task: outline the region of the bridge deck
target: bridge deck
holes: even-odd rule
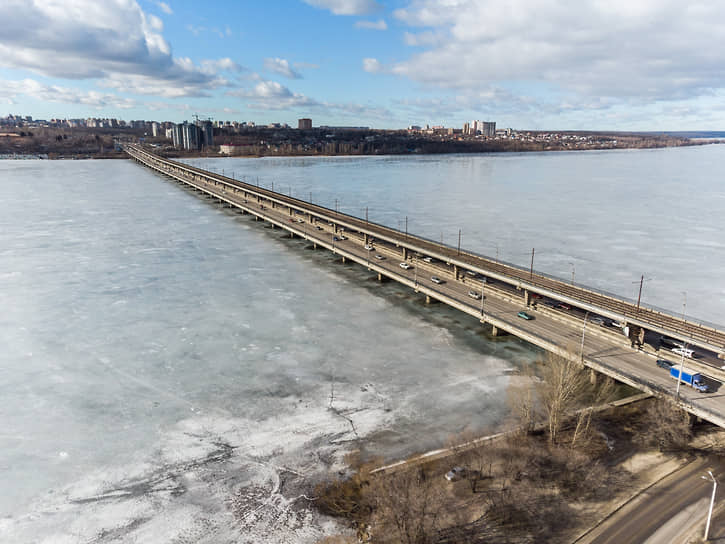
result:
[[[595,313],[647,329],[721,354],[725,354],[725,330],[684,319],[680,316],[653,309],[643,305],[638,306],[631,302],[593,289],[571,284],[555,278],[498,261],[476,253],[455,248],[385,226],[349,215],[231,178],[213,173],[179,162],[161,158],[135,146],[130,153],[143,154],[148,160],[161,161],[169,166],[187,171],[268,199],[278,204],[368,235],[446,262],[466,270],[470,270],[544,296],[572,304]]]
[[[534,321],[526,321],[515,316],[526,299],[516,289],[502,290],[498,285],[484,286],[478,281],[473,284],[485,289],[485,296],[479,301],[466,296],[472,281],[455,280],[437,284],[422,273],[450,269],[450,265],[430,264],[417,260],[411,270],[404,270],[398,266],[399,260],[411,261],[401,254],[402,248],[417,249],[419,242],[429,244],[428,240],[410,236],[406,238],[403,233],[266,190],[173,161],[162,159],[135,146],[126,149],[136,160],[195,189],[309,240],[367,268],[470,315],[553,353],[578,360],[595,370],[650,394],[672,396],[686,411],[725,428],[725,396],[721,395],[725,373],[718,366],[709,368],[692,360],[687,363],[708,376],[707,381],[715,393],[703,395],[684,385],[677,397],[675,393],[676,381],[671,379],[668,372],[653,363],[657,353],[650,349],[635,350],[621,333],[587,324],[583,321],[544,307],[533,310]],[[379,239],[394,238],[386,245],[375,242],[377,251],[388,257],[385,261],[371,259],[371,252],[364,249],[363,244],[367,239],[347,231],[350,239],[336,242],[334,236],[341,224],[353,230],[359,225],[360,232],[373,234]],[[471,258],[471,268],[476,271],[480,258],[487,263],[491,260],[476,255],[458,254],[457,250],[433,243],[427,246],[433,255],[447,256],[448,263],[468,264],[465,259]],[[300,225],[295,210],[307,215]],[[491,268],[490,276],[497,277],[503,275]],[[527,271],[511,267],[523,274]],[[519,280],[509,280],[514,285]],[[436,247],[440,253],[432,253]]]

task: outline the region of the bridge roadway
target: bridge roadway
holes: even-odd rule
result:
[[[614,330],[589,323],[568,312],[559,311],[540,305],[532,306],[529,291],[569,303],[602,315],[624,319],[624,315],[596,307],[586,298],[584,302],[573,298],[573,289],[558,296],[542,286],[544,277],[536,273],[533,281],[525,282],[517,279],[528,272],[505,264],[501,266],[517,271],[518,275],[503,281],[502,267],[485,268],[486,263],[498,263],[451,248],[343,214],[180,163],[160,158],[136,146],[129,145],[124,148],[137,161],[225,204],[239,209],[286,231],[334,252],[346,260],[354,261],[377,273],[379,278],[390,278],[425,295],[429,301],[440,301],[493,326],[495,330],[508,332],[544,349],[568,357],[575,356],[591,368],[648,393],[675,396],[676,381],[670,378],[667,371],[656,366],[655,358],[663,353],[647,346],[639,351],[631,348],[628,339]],[[690,413],[725,428],[725,373],[717,366],[707,366],[689,359],[686,364],[707,374],[712,393],[701,394],[683,384],[678,403]],[[698,345],[722,354],[722,346],[714,343],[721,331],[712,328],[707,342],[701,341]],[[496,279],[492,285],[465,273],[464,268]],[[528,321],[517,317],[517,312],[525,308],[535,319]],[[416,256],[416,251],[442,261],[429,263]],[[471,290],[484,293],[483,299],[475,299],[468,295]],[[657,323],[678,322],[673,315]],[[612,300],[607,307],[614,307],[618,302],[607,295],[599,295]],[[676,338],[682,338],[666,328],[663,333]],[[431,280],[433,274],[444,282],[438,285]],[[407,270],[400,267],[401,261],[410,264]],[[627,301],[618,301],[622,307],[629,309]],[[373,246],[374,250],[366,250],[364,245]]]

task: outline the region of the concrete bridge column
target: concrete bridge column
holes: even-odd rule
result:
[[[343,264],[346,263],[346,257],[344,256],[342,256],[342,262]]]
[[[379,282],[383,282],[384,281],[384,277],[381,272],[377,274],[377,279]]]
[[[493,327],[492,325],[492,336],[495,337],[503,336],[508,334],[507,332],[501,329],[500,329],[494,325]]]
[[[590,369],[590,383],[595,386],[597,386],[599,377],[599,373],[595,370],[594,369]]]
[[[455,265],[454,263],[453,268],[454,279],[457,280],[459,279],[459,270],[458,265]]]
[[[530,298],[529,293],[527,289],[524,289],[524,305],[528,307],[529,305]]]
[[[408,256],[408,252],[407,248],[403,247],[403,260],[407,260]]]
[[[368,246],[369,236],[368,234],[364,234],[364,244]]]

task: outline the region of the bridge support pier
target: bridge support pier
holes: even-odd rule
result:
[[[493,327],[492,325],[492,336],[495,337],[504,336],[508,334],[507,332],[499,328],[494,325]]]
[[[384,281],[384,277],[381,272],[377,274],[377,279],[379,282],[383,282]]]
[[[527,308],[529,306],[530,298],[529,293],[527,289],[524,289],[524,304]]]
[[[594,369],[590,369],[590,374],[589,379],[591,384],[596,387],[598,384],[599,377],[599,373],[595,370]]]
[[[425,300],[426,304],[438,303],[438,300],[433,298],[429,295],[426,295],[426,299]]]
[[[407,260],[408,256],[408,252],[407,248],[403,247],[403,260]]]
[[[345,264],[346,262],[346,257],[344,256],[342,256],[342,263]]]

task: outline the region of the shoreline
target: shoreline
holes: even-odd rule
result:
[[[227,154],[203,152],[189,153],[167,153],[156,151],[161,156],[174,160],[216,158],[242,158],[246,159],[271,158],[299,158],[362,157],[460,155],[549,153],[571,152],[641,150],[688,147],[725,144],[725,139],[692,139],[680,144],[667,143],[660,145],[602,146],[593,146],[585,148],[568,148],[560,147],[544,149],[524,148],[473,150],[459,150],[391,152],[383,153],[372,152],[366,153],[292,153],[280,152],[240,154],[231,155]],[[19,153],[15,154],[7,153],[0,154],[0,160],[125,160],[129,158],[125,153],[121,152],[111,154],[97,155],[85,153],[81,156],[73,155],[72,151],[65,155],[53,157],[48,153]]]

